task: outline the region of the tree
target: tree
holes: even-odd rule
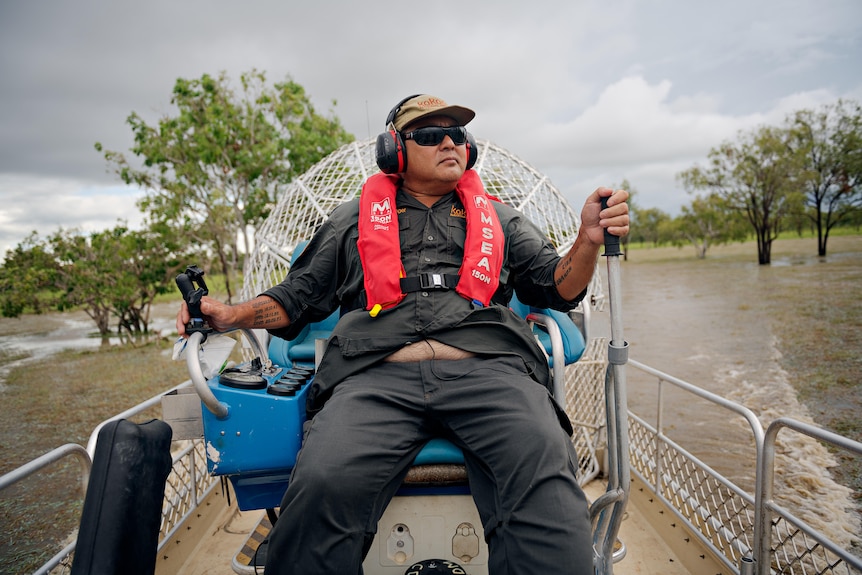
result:
[[[677,175],[688,191],[701,190],[718,194],[729,208],[739,211],[745,215],[756,234],[759,265],[768,265],[771,261],[771,245],[781,230],[781,221],[793,205],[794,195],[799,196],[799,184],[793,177],[797,172],[796,157],[790,150],[788,143],[789,136],[787,130],[765,126],[746,133],[740,131],[738,144],[726,142],[716,149],[712,149],[708,155],[709,165],[705,167],[695,166]]]
[[[658,208],[635,208],[635,214],[637,225],[633,230],[633,241],[638,241],[646,243],[651,243],[656,247],[668,239],[665,224],[671,220],[670,215]]]
[[[824,106],[820,111],[800,110],[789,120],[790,142],[791,149],[799,155],[802,163],[799,177],[805,191],[806,214],[812,221],[818,236],[818,256],[826,256],[829,231],[840,223],[848,223],[854,215],[862,209],[862,107],[857,103],[838,100],[835,104]]]
[[[0,269],[0,307],[3,317],[18,317],[27,309],[38,315],[51,307],[54,302],[50,291],[54,286],[57,267],[53,257],[38,237],[37,232],[33,232],[15,248],[7,251],[4,263]]]
[[[738,213],[729,208],[725,199],[714,193],[703,197],[697,196],[690,205],[681,207],[682,214],[675,221],[675,231],[684,239],[694,245],[698,259],[704,259],[710,246],[734,240],[741,240],[746,237],[747,229],[745,222],[741,220]]]
[[[268,88],[264,73],[253,70],[241,75],[241,98],[234,93],[224,72],[215,78],[205,74],[198,80],[177,79],[171,102],[178,110],[176,116],[164,116],[156,126],[150,126],[134,111],[127,120],[136,140],[131,152],[143,161],[140,169],[133,167],[121,153],[104,150],[104,157],[124,183],[140,185],[147,193],[139,205],[154,221],[168,226],[179,236],[212,250],[225,274],[228,301],[232,296],[231,280],[238,275],[242,252],[254,244],[249,231],[265,219],[279,189],[336,148],[354,139],[342,127],[338,119],[317,115],[303,87],[289,79]],[[96,149],[102,153],[102,145],[96,142]]]
[[[95,233],[89,238],[74,231],[61,229],[50,238],[49,242],[57,264],[56,287],[59,293],[57,304],[58,309],[63,310],[81,307],[95,323],[100,335],[105,336],[110,333],[111,303],[111,293],[119,283],[121,291],[127,282],[121,280],[117,271],[115,241],[110,241],[124,231],[116,230]]]
[[[111,320],[116,319],[117,333],[139,334],[149,332],[150,308],[157,295],[174,288],[173,280],[188,258],[177,243],[171,244],[163,230],[153,227],[133,232],[123,224],[111,229],[84,236],[76,230],[59,230],[47,238],[41,240],[35,232],[15,249],[10,251],[0,273],[0,302],[4,317],[15,317],[29,310],[39,313],[49,309],[65,310],[81,308],[92,318],[101,336],[111,334]]]
[[[124,289],[120,289],[121,282],[117,281],[117,288],[113,295],[112,310],[117,319],[117,333],[125,331],[131,336],[149,332],[150,316],[152,305],[158,295],[177,290],[174,279],[179,272],[186,267],[191,258],[187,245],[174,236],[161,224],[153,224],[143,230],[131,231],[116,235],[118,263],[122,268],[120,275]]]

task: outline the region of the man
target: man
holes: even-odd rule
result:
[[[266,573],[357,574],[371,544],[378,521],[421,447],[432,437],[444,436],[463,449],[471,488],[489,544],[489,573],[593,573],[588,505],[576,479],[577,456],[570,440],[570,423],[548,392],[548,366],[526,323],[507,308],[514,289],[524,304],[570,310],[584,297],[606,229],[619,236],[628,233],[627,191],[598,188],[585,202],[577,241],[562,259],[536,226],[511,207],[489,199],[470,163],[475,160],[475,146],[465,128],[475,112],[424,94],[403,100],[392,111],[378,143],[378,163],[387,174],[372,175],[363,187],[362,197],[336,208],[316,233],[283,282],[251,301],[231,307],[204,297],[200,309],[214,329],[265,328],[277,336],[293,338],[306,323],[321,320],[338,308],[343,313],[329,341],[309,395],[305,439],[270,540]],[[189,312],[184,304],[178,315],[177,329],[183,335]],[[601,210],[602,197],[609,197],[607,209]]]

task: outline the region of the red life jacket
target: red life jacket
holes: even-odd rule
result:
[[[368,178],[362,189],[358,224],[359,236],[357,245],[363,269],[368,311],[374,318],[381,309],[388,309],[400,303],[406,295],[402,290],[400,279],[406,276],[401,259],[399,229],[396,208],[396,193],[401,181],[399,176],[380,173]],[[504,241],[502,228],[495,210],[489,201],[495,199],[486,194],[479,176],[473,169],[466,171],[454,188],[466,212],[466,239],[456,292],[467,299],[487,307],[498,286],[502,266]]]

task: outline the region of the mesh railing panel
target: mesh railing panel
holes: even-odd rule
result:
[[[655,428],[636,415],[630,413],[629,421],[630,459],[632,471],[659,497],[677,513],[699,537],[705,543],[735,572],[741,558],[752,554],[754,546],[754,526],[755,516],[754,497],[702,463],[698,459],[669,440],[658,435]],[[771,560],[770,572],[791,575],[860,575],[860,571],[845,563],[822,543],[826,538],[825,534],[816,532],[810,525],[799,525],[789,518],[774,512],[771,523],[772,539],[770,552]]]
[[[732,565],[737,565],[741,557],[749,555],[753,547],[754,511],[753,500],[746,497],[726,480],[703,466],[692,456],[668,442],[656,437],[655,431],[641,420],[629,417],[629,432],[632,471],[638,474],[645,483],[653,488],[668,504],[682,515],[691,528],[700,533],[703,540],[709,544]]]
[[[572,439],[579,457],[578,481],[583,486],[599,474],[601,468],[597,452],[598,446],[604,443],[604,435],[606,426],[603,383],[606,366],[606,340],[602,338],[594,338],[588,344],[584,354],[579,361],[566,367],[565,397],[561,403],[567,414],[574,430]]]
[[[192,440],[179,451],[174,454],[172,469],[166,481],[159,537],[159,548],[163,546],[178,527],[201,502],[208,493],[219,481],[218,477],[209,475],[207,471],[205,449],[203,440]]]
[[[750,535],[753,531],[754,514],[753,505],[744,499],[719,478],[703,468],[685,454],[669,446],[662,445],[662,462],[661,486],[663,495],[708,538],[714,547],[737,564],[741,556],[747,555],[753,544]]]
[[[860,571],[847,564],[825,547],[804,529],[786,517],[774,515],[772,523],[772,572],[776,574],[789,575],[861,575]]]

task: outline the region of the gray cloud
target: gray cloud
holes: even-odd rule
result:
[[[233,78],[253,67],[265,71],[271,81],[290,76],[304,86],[322,112],[337,100],[336,114],[359,139],[377,134],[390,107],[404,95],[423,90],[475,108],[478,114],[470,130],[512,151],[549,175],[577,207],[594,185],[617,183],[626,177],[641,192],[640,203],[675,212],[688,198],[675,184],[674,174],[704,157],[710,147],[759,122],[778,121],[789,111],[846,97],[862,98],[862,84],[854,70],[862,59],[859,23],[862,7],[856,0],[697,3],[678,0],[663,2],[542,0],[531,2],[439,2],[432,6],[383,2],[241,2],[213,1],[128,3],[97,0],[0,3],[0,254],[35,229],[54,231],[57,226],[95,228],[113,226],[117,219],[140,220],[133,202],[140,192],[120,186],[92,145],[98,140],[111,150],[127,151],[133,142],[125,119],[133,110],[152,122],[171,111],[170,94],[175,80],[227,71]]]

